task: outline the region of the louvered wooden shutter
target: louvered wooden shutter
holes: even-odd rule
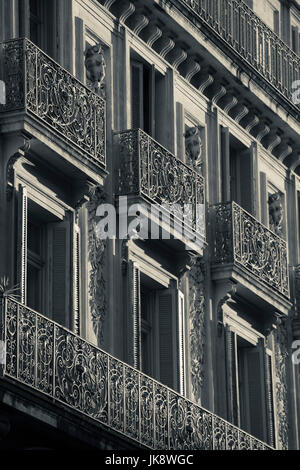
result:
[[[159,373],[159,380],[166,385],[178,391],[183,394],[184,392],[184,318],[183,314],[184,308],[184,301],[183,294],[176,289],[169,288],[157,292],[158,333]]]
[[[259,347],[249,348],[246,352],[247,356],[247,366],[248,386],[249,406],[250,428],[250,433],[262,440],[266,442],[266,423],[265,418],[266,414],[265,401],[264,372],[264,361],[263,357],[264,351]]]
[[[70,289],[71,269],[70,256],[71,248],[70,225],[70,221],[63,221],[61,222],[49,224],[50,254],[50,273],[51,283],[50,310],[52,313],[52,318],[60,324],[69,328],[70,328]]]
[[[184,304],[184,294],[178,290],[178,313],[177,317],[178,327],[178,339],[179,351],[178,366],[178,374],[179,392],[183,395],[185,395],[185,327]]]
[[[234,424],[239,425],[239,402],[237,386],[237,358],[236,337],[235,333],[232,331],[228,325],[226,325],[224,338],[225,342],[225,354],[226,368],[227,402],[227,419]]]
[[[156,118],[155,114],[156,104],[155,106],[156,101],[155,80],[155,68],[153,64],[150,70],[149,102],[149,121],[150,119],[149,127],[149,133],[154,139],[156,136],[156,124],[155,120]]]
[[[17,246],[17,283],[20,289],[20,299],[21,303],[26,304],[27,300],[27,294],[26,296],[27,288],[27,227],[28,211],[27,192],[26,188],[19,184],[18,201],[18,223]]]
[[[267,441],[271,446],[275,446],[274,431],[274,404],[273,391],[272,368],[272,356],[266,352],[264,348],[263,349],[264,369],[264,373],[266,409],[267,436]]]
[[[131,62],[131,102],[132,128],[139,128],[144,129],[143,110],[143,65],[136,62]]]
[[[72,262],[73,270],[73,325],[72,325],[74,333],[80,334],[80,230],[77,224],[74,222],[73,231],[73,264]]]
[[[128,363],[139,370],[141,367],[141,316],[140,293],[140,272],[135,263],[129,260],[128,266],[129,296],[129,300],[127,320],[128,353],[127,351]]]

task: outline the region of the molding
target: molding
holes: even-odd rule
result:
[[[188,278],[189,280],[189,307],[190,341],[191,381],[193,397],[196,402],[201,403],[202,390],[205,373],[205,354],[206,332],[206,320],[205,315],[206,311],[205,298],[205,289],[206,267],[204,261],[199,258],[189,272]]]
[[[224,327],[224,316],[223,307],[228,301],[232,299],[236,292],[236,285],[235,283],[231,281],[226,281],[223,288],[225,290],[225,294],[219,301],[217,305],[217,327],[218,337],[222,336]]]
[[[154,49],[164,60],[166,56],[175,46],[175,43],[171,37],[169,37],[162,35],[154,44]]]
[[[276,375],[275,386],[277,411],[278,429],[278,436],[279,444],[281,449],[288,449],[288,435],[289,431],[288,414],[288,371],[289,349],[287,328],[287,324],[284,320],[279,320],[279,325],[275,331],[274,335],[275,345],[275,371]]]
[[[187,57],[187,52],[183,49],[180,47],[175,47],[169,52],[168,56],[169,57],[165,56],[167,61],[170,62],[170,63],[175,70],[177,70],[181,63],[185,61]]]
[[[149,21],[149,20],[144,14],[140,13],[141,14],[137,14],[130,18],[129,23],[130,23],[129,26],[134,34],[139,35],[146,26],[148,25]]]
[[[134,241],[131,237],[130,239],[124,239],[122,242],[122,257],[121,261],[122,265],[122,271],[125,275],[127,272],[127,267],[129,260],[135,263],[139,270],[155,281],[159,283],[166,288],[169,287],[171,282],[175,280],[177,283],[178,278],[162,267],[161,264],[151,257],[146,254],[143,249],[138,246]]]
[[[187,81],[190,82],[193,77],[198,73],[200,72],[201,68],[200,64],[195,60],[191,57],[188,57],[182,67],[182,73]]]
[[[142,30],[141,37],[147,44],[148,46],[152,48],[154,43],[163,35],[162,30],[155,24],[150,21],[149,24]]]
[[[214,80],[214,71],[209,67],[205,72],[204,70],[202,75],[201,73],[200,80],[198,85],[198,89],[203,95],[204,93],[204,92],[209,86],[213,84]]]
[[[90,313],[92,322],[93,330],[97,339],[97,346],[101,347],[103,343],[103,331],[105,318],[107,309],[106,288],[105,272],[106,254],[107,243],[106,240],[99,239],[97,235],[96,220],[96,211],[99,204],[105,200],[105,195],[102,186],[94,186],[91,188],[89,202],[87,203],[88,215],[88,259],[90,264],[89,283],[89,299]]]

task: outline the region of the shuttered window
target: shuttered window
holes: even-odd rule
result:
[[[131,104],[132,124],[132,128],[139,128],[144,129],[144,113],[143,90],[144,86],[143,85],[143,65],[138,63],[132,62],[131,67]]]
[[[19,285],[21,302],[36,310],[78,333],[80,326],[80,301],[79,297],[80,283],[80,235],[79,228],[75,223],[73,214],[68,213],[62,221],[52,214],[31,201],[28,197],[26,188],[20,185],[18,189],[18,202],[17,247],[16,251],[17,255],[17,284]]]
[[[184,336],[185,332],[184,315],[184,296],[177,288],[160,288],[146,286],[143,283],[146,276],[142,276],[136,263],[130,262],[129,281],[130,297],[127,326],[128,332],[128,344],[127,359],[129,363],[168,386],[184,394],[185,390],[185,345]]]
[[[274,444],[274,409],[273,394],[272,371],[272,357],[265,347],[263,339],[259,340],[256,347],[239,336],[226,325],[225,343],[226,359],[227,401],[228,419],[232,422],[251,434],[273,446]]]
[[[56,48],[56,11],[55,2],[47,0],[29,0],[28,11],[27,10],[26,3],[20,1],[20,9],[19,13],[20,25],[20,33],[29,36],[30,40],[43,50],[48,54],[55,58]],[[27,18],[27,14],[29,17],[28,26],[24,24],[24,19]],[[28,27],[28,33],[24,34]]]
[[[144,65],[144,63],[132,60],[131,63],[131,112],[132,128],[140,128],[153,137],[155,137],[155,70],[153,66]]]

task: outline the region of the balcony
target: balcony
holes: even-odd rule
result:
[[[289,298],[290,294],[289,283],[287,248],[287,242],[267,228],[241,207],[234,202],[228,202],[215,205],[211,207],[212,236],[214,241],[214,246],[212,258],[213,279],[219,279],[229,277],[236,279],[240,285],[250,292],[250,297],[256,294],[263,297],[273,306],[275,301],[281,302],[284,308],[290,307]],[[251,287],[255,288],[251,293]]]
[[[59,414],[59,404],[65,405],[81,415],[87,416],[110,429],[150,449],[207,450],[259,449],[263,450],[272,449],[269,446],[185,398],[177,393],[87,342],[78,336],[36,312],[8,297],[4,297],[2,304],[2,324],[0,328],[4,335],[6,346],[6,360],[3,369],[3,379],[18,386],[19,382],[29,390],[40,392],[40,397],[47,406],[47,400],[55,403]]]
[[[257,73],[268,84],[272,85],[273,89],[281,94],[289,101],[289,105],[297,109],[293,102],[293,90],[292,85],[294,81],[300,78],[300,59],[258,16],[241,0],[170,0],[201,29],[206,29],[212,40],[226,45],[243,61],[245,66],[249,67]]]
[[[6,92],[6,103],[0,106],[0,122],[2,132],[23,131],[32,139],[31,149],[45,158],[49,158],[50,163],[54,163],[55,157],[62,165],[62,154],[65,160],[71,160],[73,169],[77,167],[84,172],[90,168],[95,172],[105,168],[105,101],[84,85],[27,39],[17,39],[0,44],[1,70],[1,79],[5,82]]]
[[[130,196],[132,202],[140,202],[147,203],[149,214],[153,205],[158,206],[161,211],[169,212],[172,220],[174,231],[180,226],[189,240],[195,239],[195,243],[190,245],[197,250],[203,246],[205,238],[204,206],[205,198],[205,182],[203,177],[176,157],[141,129],[123,131],[115,134],[115,141],[117,146],[119,157],[118,179],[116,191],[117,196]],[[160,221],[156,222],[161,225]]]

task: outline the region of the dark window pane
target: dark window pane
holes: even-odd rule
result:
[[[39,0],[30,0],[30,13],[35,15],[38,16],[39,10],[39,4],[38,6]]]
[[[28,263],[27,276],[27,305],[32,308],[39,311],[41,308],[41,274],[40,269]]]
[[[28,249],[36,254],[40,254],[41,252],[41,227],[35,224],[29,222],[28,225]]]

